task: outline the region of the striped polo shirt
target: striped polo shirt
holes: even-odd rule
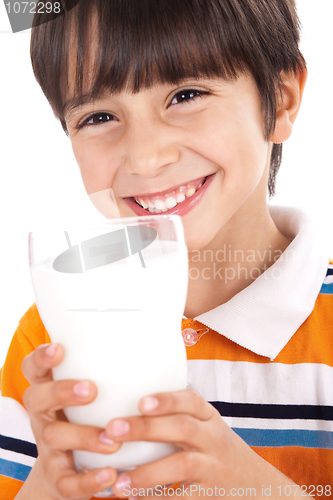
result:
[[[271,215],[278,229],[292,240],[287,249],[273,265],[250,285],[224,304],[193,319],[183,318],[183,328],[197,329],[200,339],[195,345],[187,348],[189,376],[189,384],[217,408],[225,422],[255,451],[299,485],[304,485],[304,491],[318,497],[333,496],[333,262],[322,255],[321,246],[314,236],[315,232],[310,218],[299,210],[277,207],[270,207]]]
[[[195,389],[220,412],[222,419],[255,451],[314,496],[332,496],[333,475],[333,264],[322,254],[309,218],[299,210],[270,206],[271,215],[279,230],[292,241],[280,258],[250,285],[226,303],[195,318],[183,317],[182,328],[196,330],[200,341],[187,349],[189,386]],[[37,451],[28,416],[22,404],[22,396],[28,385],[20,370],[22,359],[39,345],[48,342],[49,338],[34,303],[21,319],[12,341],[1,375],[0,418],[0,484],[1,500],[10,500],[14,498],[35,462]]]

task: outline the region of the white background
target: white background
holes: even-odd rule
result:
[[[8,345],[21,317],[34,301],[28,265],[27,233],[35,229],[52,223],[68,228],[78,219],[90,222],[104,220],[93,207],[86,194],[68,139],[54,116],[50,107],[34,78],[30,63],[29,52],[30,30],[12,35],[3,2],[0,0],[0,52],[1,56],[0,99],[0,163],[1,167],[0,198],[1,235],[0,256],[0,367],[3,363]],[[277,195],[274,199],[273,204],[296,206],[304,208],[314,216],[325,240],[328,256],[333,257],[332,193],[333,189],[332,175],[333,169],[332,153],[333,131],[332,119],[333,111],[332,84],[332,34],[333,0],[298,0],[298,9],[303,28],[301,48],[308,64],[309,75],[302,106],[292,137],[284,146],[284,157],[277,184]]]

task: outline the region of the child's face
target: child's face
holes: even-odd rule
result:
[[[245,221],[266,203],[267,181],[271,143],[264,140],[264,121],[258,91],[252,76],[243,75],[231,83],[220,79],[190,79],[179,85],[157,85],[134,94],[125,91],[89,102],[68,112],[65,117],[75,156],[79,165],[88,195],[112,188],[121,217],[126,217],[138,215],[129,204],[127,198],[169,190],[213,174],[209,184],[198,201],[182,218],[189,250],[205,248],[217,237],[216,243],[231,230],[239,226],[239,220]],[[176,213],[183,208],[181,203],[165,213]]]

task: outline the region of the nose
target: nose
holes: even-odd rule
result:
[[[180,154],[175,135],[172,127],[161,120],[146,120],[142,121],[137,121],[129,126],[126,134],[125,157],[125,169],[127,173],[134,174],[138,174],[144,177],[153,177],[158,174],[159,170],[164,167],[178,161]]]

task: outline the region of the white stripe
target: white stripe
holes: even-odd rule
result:
[[[35,443],[35,439],[31,429],[29,416],[26,410],[15,400],[11,398],[2,396],[0,394],[0,434],[5,436],[23,440],[28,442]]]
[[[36,460],[34,457],[32,457],[17,453],[8,450],[4,450],[0,448],[0,459],[2,459],[21,464],[33,467],[34,464]]]
[[[237,362],[218,360],[188,360],[188,380],[189,386],[198,391],[201,396],[208,401],[217,401],[262,404],[274,404],[333,405],[333,368],[323,364],[306,363],[298,364],[267,363]]]
[[[282,430],[290,429],[313,430],[329,431],[333,433],[333,421],[322,421],[294,419],[290,420],[288,419],[284,420],[272,419],[243,418],[233,417],[221,417],[229,427],[236,428],[268,429],[284,429]]]

